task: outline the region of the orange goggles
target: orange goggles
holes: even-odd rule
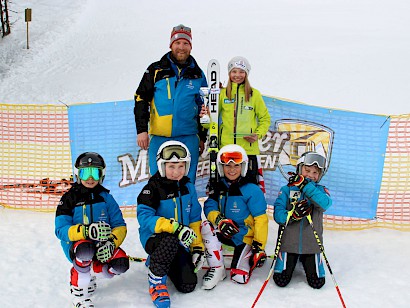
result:
[[[227,164],[232,161],[233,162],[236,164],[241,164],[243,161],[243,157],[242,153],[238,152],[225,152],[221,154],[220,159],[222,164]]]

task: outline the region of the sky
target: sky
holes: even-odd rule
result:
[[[409,2],[405,0],[382,1],[378,0],[300,0],[210,1],[204,2],[170,1],[38,0],[10,2],[12,34],[0,40],[0,103],[39,103],[60,102],[64,103],[121,101],[131,99],[146,67],[168,51],[171,27],[181,23],[191,27],[193,32],[193,55],[203,69],[211,57],[221,62],[221,81],[227,81],[226,63],[236,55],[245,56],[253,66],[250,75],[251,84],[265,95],[277,96],[313,105],[374,114],[409,114],[410,36]],[[0,307],[70,307],[69,280],[70,264],[65,257],[54,233],[54,214],[0,208],[0,257]],[[385,229],[371,229],[362,231],[324,231],[324,246],[328,260],[347,307],[407,307],[410,297],[408,290],[410,239],[409,233]],[[267,277],[271,264],[269,259],[263,268],[256,270],[248,285],[237,285],[227,279],[210,291],[200,290],[201,281],[193,293],[181,294],[169,283],[172,307],[201,307],[218,304],[226,308],[250,307]],[[302,267],[298,266],[291,282],[286,288],[279,288],[270,280],[256,307],[342,307],[328,268],[326,284],[321,290],[313,290],[306,284]],[[133,263],[127,273],[109,280],[99,280],[94,300],[96,307],[153,307],[148,293],[147,268],[141,263]],[[135,217],[127,217],[128,235],[122,247],[132,256],[145,257],[138,235],[138,224]],[[270,220],[267,253],[273,255],[278,225]],[[29,25],[29,50],[27,46],[24,10],[32,7],[32,21]]]

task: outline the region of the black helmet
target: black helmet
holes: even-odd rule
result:
[[[94,167],[98,168],[102,170],[102,174],[99,180],[100,185],[104,181],[105,173],[106,165],[102,156],[99,154],[95,152],[87,152],[80,154],[76,160],[74,167],[74,175],[75,173],[77,183],[81,183],[78,173],[80,168]]]

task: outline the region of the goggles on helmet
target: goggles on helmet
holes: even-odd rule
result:
[[[316,164],[320,169],[324,169],[325,168],[326,158],[316,153],[306,153],[305,155],[301,157],[300,161],[305,165],[310,166]]]
[[[243,156],[241,152],[225,152],[221,154],[220,159],[222,164],[230,164],[228,163],[232,161],[236,164],[241,164],[243,161]]]
[[[181,145],[170,145],[165,147],[164,147],[160,153],[159,154],[159,158],[166,160],[169,160],[174,156],[179,159],[186,159],[188,154],[185,148],[180,146]]]
[[[85,181],[89,179],[91,177],[96,181],[97,181],[101,178],[102,174],[102,170],[101,168],[93,167],[88,167],[84,168],[80,168],[78,174],[80,179]]]
[[[180,24],[180,25],[173,27],[173,31],[180,31],[191,32],[191,28],[189,27],[183,26],[185,25]]]

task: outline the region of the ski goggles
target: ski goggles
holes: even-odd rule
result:
[[[323,169],[325,168],[326,158],[316,153],[307,153],[304,155],[299,159],[300,163],[302,163],[305,165],[310,166],[316,164],[319,168]]]
[[[178,31],[191,32],[191,28],[189,27],[183,26],[185,25],[180,24],[180,25],[173,27],[173,31],[171,32]]]
[[[101,178],[102,174],[103,173],[101,168],[93,167],[88,167],[84,168],[80,168],[78,174],[80,179],[85,181],[89,179],[91,177],[96,181],[97,181]]]
[[[159,158],[166,160],[170,160],[171,158],[175,156],[176,157],[179,159],[183,159],[187,158],[188,154],[185,148],[182,147],[178,145],[170,145],[165,147],[164,147],[160,153],[159,154]]]
[[[230,164],[228,163],[232,161],[236,164],[241,164],[243,161],[243,156],[241,152],[225,152],[221,154],[220,159],[221,163],[224,164]]]

